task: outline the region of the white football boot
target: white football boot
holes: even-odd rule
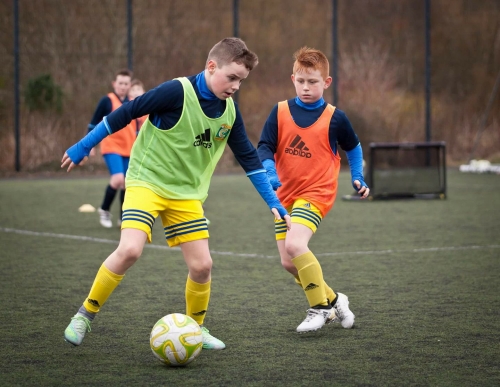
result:
[[[204,349],[217,350],[221,350],[226,348],[225,344],[220,340],[211,335],[206,327],[202,326],[201,325],[202,339],[203,344],[202,348]]]
[[[323,327],[327,321],[333,320],[335,317],[335,311],[333,307],[321,309],[312,308],[308,308],[306,317],[302,323],[296,329],[298,333],[303,333],[308,332],[315,331]]]
[[[354,324],[355,316],[349,308],[349,303],[348,298],[345,294],[341,293],[337,293],[337,300],[334,306],[336,316],[335,320],[341,323],[342,327],[347,329],[352,328]]]
[[[112,216],[110,212],[108,211],[102,210],[104,209],[99,208],[98,211],[100,218],[100,223],[103,227],[108,228],[114,227],[113,226],[111,219]]]

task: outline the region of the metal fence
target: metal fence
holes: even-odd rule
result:
[[[73,0],[12,0],[11,4],[2,3],[4,38],[0,65],[3,75],[3,103],[0,107],[0,138],[4,152],[0,159],[0,169],[28,169],[50,161],[83,135],[87,124],[100,97],[109,91],[112,77],[118,68],[128,67],[150,88],[176,76],[192,75],[202,70],[208,51],[219,40],[227,36],[239,36],[259,55],[260,63],[236,95],[252,142],[256,143],[263,124],[274,103],[294,96],[290,78],[293,52],[304,45],[321,49],[330,58],[333,83],[325,98],[347,112],[362,141],[415,141],[446,140],[447,132],[440,126],[448,117],[433,117],[431,106],[431,43],[438,47],[446,40],[440,35],[443,28],[439,14],[449,0],[391,0],[382,2],[374,0],[310,0],[306,2],[293,0],[218,0],[206,1],[184,0]],[[28,81],[42,74],[51,74],[64,93],[63,113],[29,111],[23,101],[23,90]],[[496,56],[487,72],[494,75],[498,60]],[[431,30],[431,21],[439,25],[442,30]],[[407,109],[393,114],[395,107]],[[488,96],[488,88],[483,88],[484,98]],[[431,122],[438,128],[431,131]]]

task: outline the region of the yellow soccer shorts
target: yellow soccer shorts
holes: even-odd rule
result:
[[[208,227],[201,201],[197,200],[180,200],[168,199],[161,197],[148,188],[135,186],[126,188],[125,198],[123,206],[122,229],[131,228],[144,231],[148,237],[148,243],[152,241],[151,231],[157,217],[161,218],[167,243],[171,247],[176,246],[182,243],[209,238]]]
[[[286,208],[291,217],[291,222],[304,225],[309,228],[315,233],[322,219],[322,215],[318,208],[306,200],[298,198],[291,206]],[[284,220],[275,220],[275,230],[276,240],[281,240],[285,239],[287,230],[286,223]]]

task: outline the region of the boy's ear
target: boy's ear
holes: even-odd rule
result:
[[[294,82],[294,74],[292,74],[291,77],[292,82]]]
[[[213,59],[209,60],[206,67],[210,74],[213,74],[216,68],[217,68],[217,64]]]
[[[332,77],[330,76],[326,78],[324,86],[324,89],[326,89],[331,85],[332,81]]]

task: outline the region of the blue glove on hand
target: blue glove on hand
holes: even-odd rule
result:
[[[89,156],[90,151],[106,137],[110,134],[110,132],[106,124],[106,116],[102,121],[81,140],[77,143],[69,148],[66,152],[71,160],[75,164],[79,164],[84,158]]]
[[[281,188],[282,184],[279,179],[275,166],[275,164],[274,160],[269,159],[265,159],[262,163],[264,167],[266,170],[267,176],[272,187],[275,192],[280,186]]]
[[[247,175],[256,189],[267,204],[270,209],[276,208],[278,212],[282,219],[284,219],[284,216],[288,214],[287,210],[283,207],[276,195],[270,184],[265,170],[257,170],[246,173]]]

